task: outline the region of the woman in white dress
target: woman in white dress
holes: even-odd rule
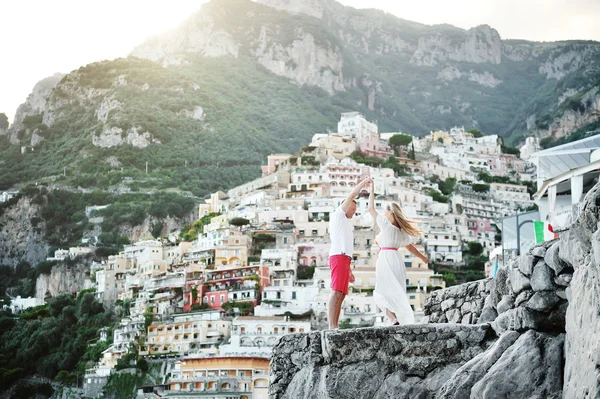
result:
[[[369,200],[369,211],[380,229],[380,233],[376,236],[376,241],[379,247],[379,251],[376,266],[376,285],[374,293],[375,302],[378,307],[385,311],[392,325],[407,324],[414,324],[414,318],[413,311],[409,303],[406,291],[406,272],[404,263],[398,248],[403,245],[414,255],[428,263],[429,259],[418,251],[412,244],[421,234],[420,230],[410,221],[405,218],[399,205],[393,202],[381,216],[375,209],[374,202],[374,185],[371,181],[371,190]]]

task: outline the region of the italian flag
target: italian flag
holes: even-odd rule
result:
[[[557,238],[559,236],[554,232],[552,227],[549,223],[540,221],[534,221],[534,230],[535,240],[536,244],[539,243]]]

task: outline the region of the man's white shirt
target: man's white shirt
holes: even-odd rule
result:
[[[329,232],[331,241],[331,245],[329,253],[329,256],[343,254],[352,257],[353,253],[353,227],[340,205],[330,216],[329,227]]]

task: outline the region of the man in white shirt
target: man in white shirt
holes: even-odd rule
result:
[[[355,199],[364,187],[369,184],[370,179],[366,178],[359,183],[342,203],[330,216],[329,229],[331,244],[329,255],[329,263],[331,271],[331,283],[332,293],[328,305],[328,320],[330,329],[336,329],[338,326],[342,303],[345,297],[348,293],[348,286],[350,282],[354,282],[355,278],[351,271],[350,265],[353,253],[353,228],[350,221],[356,210],[356,204]]]

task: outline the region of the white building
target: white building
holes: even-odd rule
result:
[[[221,346],[220,350],[224,354],[262,354],[271,355],[273,346],[275,346],[281,337],[287,334],[294,333],[306,333],[311,331],[310,321],[293,321],[284,316],[261,317],[255,316],[239,316],[234,319],[232,323],[230,342],[226,345]]]
[[[45,303],[44,299],[40,299],[33,297],[22,298],[18,295],[16,298],[12,298],[9,306],[8,306],[11,310],[13,314],[17,314],[27,309],[32,307],[44,305]]]
[[[585,195],[594,185],[600,176],[600,136],[594,136],[577,141],[551,148],[532,155],[532,160],[536,163],[538,174],[538,190],[534,198],[539,207],[541,220],[546,220],[554,227],[555,231],[560,231],[568,228],[575,220],[579,214],[579,205]]]

